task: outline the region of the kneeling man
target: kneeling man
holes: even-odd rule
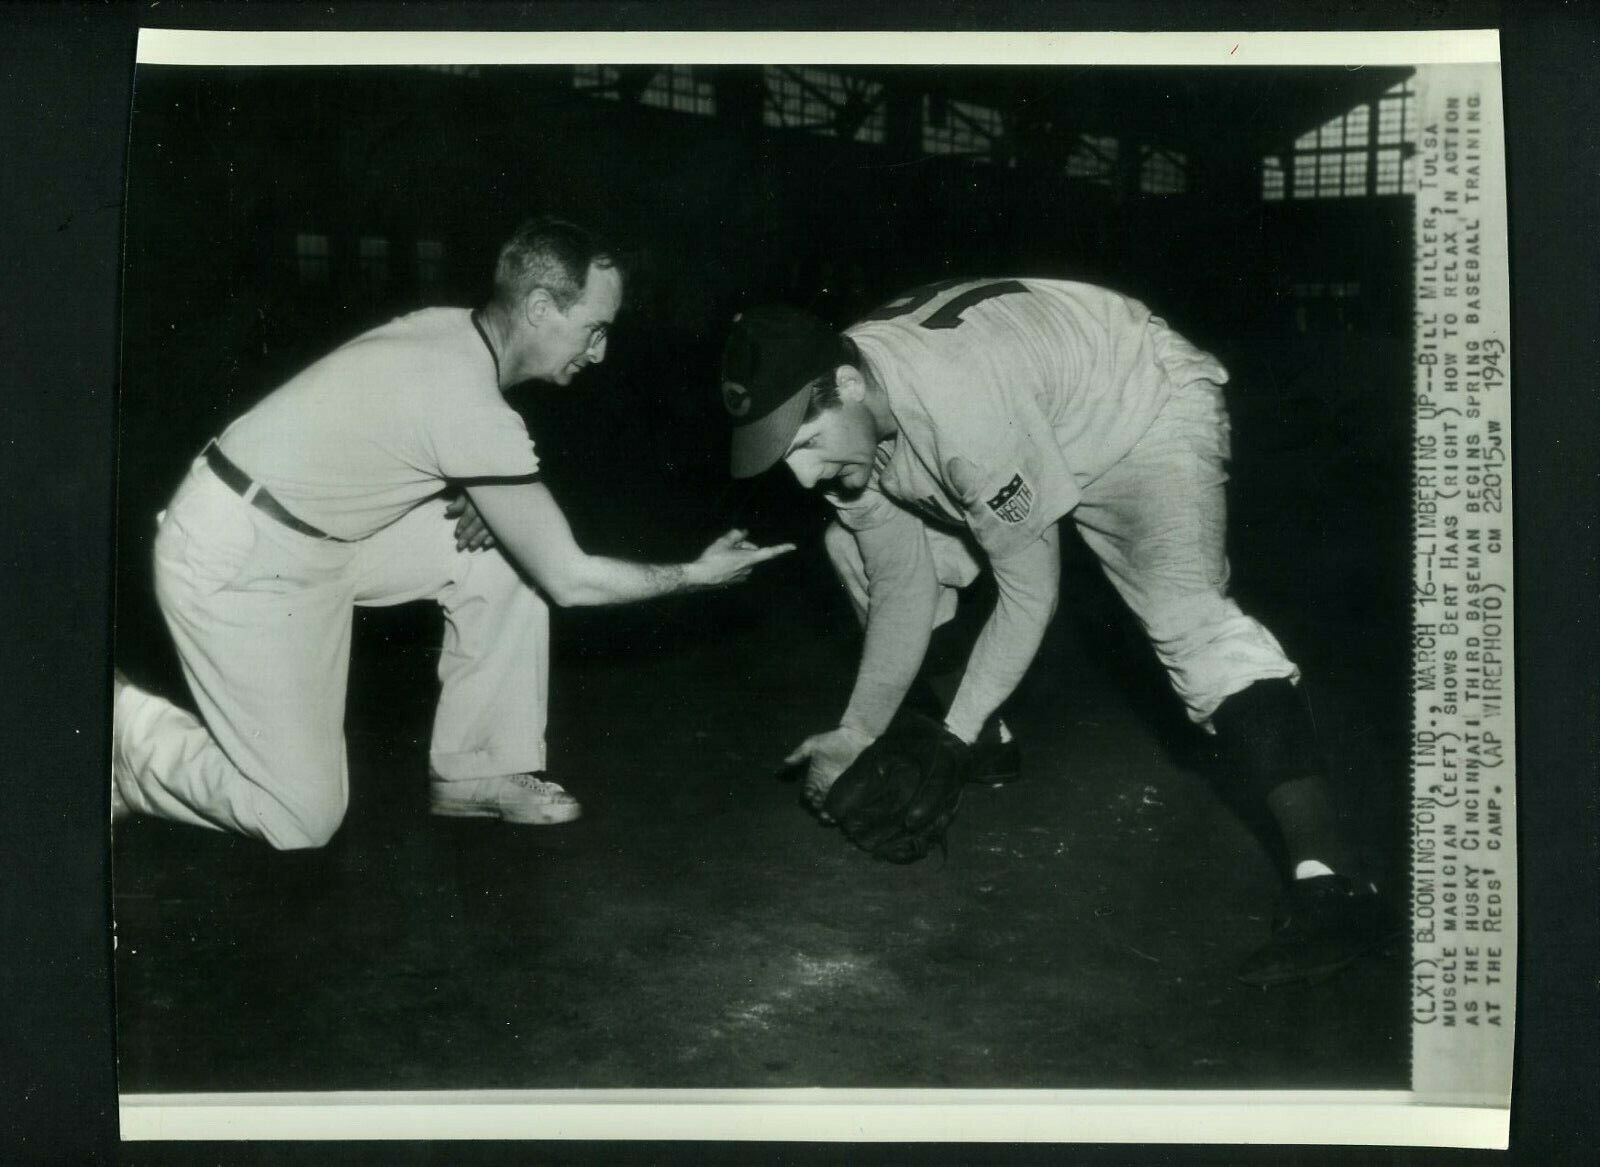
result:
[[[439,698],[430,748],[431,810],[436,814],[543,826],[579,817],[578,799],[544,776],[549,663],[549,601],[561,605],[613,604],[734,583],[786,547],[759,549],[731,530],[691,563],[651,565],[589,555],[581,549],[546,484],[525,425],[503,394],[530,379],[562,387],[603,358],[625,286],[614,254],[586,230],[557,219],[525,223],[499,251],[491,300],[481,308],[428,308],[353,338],[275,390],[203,449],[160,521],[154,556],[156,593],[201,718],[116,676],[113,720],[112,817],[136,813],[249,835],[280,849],[320,847],[344,819],[348,790],[343,726],[353,608],[432,598],[445,612]]]

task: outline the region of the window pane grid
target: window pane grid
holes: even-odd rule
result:
[[[853,112],[859,116],[859,122],[854,135],[854,140],[876,143],[885,142],[887,121],[883,95],[883,87],[880,83],[848,82],[838,75],[816,72],[821,76],[827,77],[840,104],[853,107]]]
[[[1366,194],[1367,162],[1367,154],[1363,151],[1352,151],[1344,155],[1344,188],[1343,192],[1345,196],[1361,196]]]
[[[658,71],[640,95],[640,102],[646,105],[675,111],[708,115],[714,112],[713,88],[710,81],[696,77],[690,65],[672,65]]]
[[[1114,137],[1084,135],[1067,158],[1066,171],[1067,177],[1089,180],[1105,185],[1111,183],[1118,153],[1118,139]]]
[[[1273,201],[1284,199],[1286,194],[1286,178],[1280,156],[1269,156],[1263,159],[1262,172],[1262,199]]]
[[[849,122],[853,140],[879,144],[885,140],[887,120],[883,104],[881,84],[858,82],[832,71],[807,67],[793,68],[769,66],[766,71],[766,96],[763,109],[763,123],[770,126],[807,129],[814,132],[838,134],[844,120]]]
[[[1151,150],[1142,162],[1140,176],[1140,190],[1146,193],[1159,194],[1182,193],[1186,188],[1186,155],[1175,151]]]
[[[1342,191],[1342,156],[1336,152],[1318,155],[1317,195],[1325,197],[1339,195]]]
[[[942,126],[935,123],[933,98],[924,98],[923,147],[926,153],[954,153],[987,154],[992,150],[1003,131],[1003,120],[998,110],[965,102],[950,100],[945,103],[945,115]]]
[[[1380,144],[1398,143],[1401,139],[1404,127],[1404,99],[1397,97],[1385,97],[1379,104],[1378,135],[1377,139]]]
[[[1313,197],[1316,192],[1316,159],[1314,155],[1297,154],[1294,159],[1294,196],[1298,198]]]
[[[573,70],[573,83],[575,88],[606,99],[619,100],[620,96],[617,86],[620,79],[620,70],[614,66],[600,65],[576,65]]]
[[[769,67],[766,71],[766,99],[763,110],[764,124],[780,127],[814,128],[831,120],[832,112],[826,102],[800,82],[797,70]]]
[[[1416,169],[1411,150],[1418,130],[1413,87],[1408,80],[1390,88],[1374,101],[1360,104],[1297,138],[1288,158],[1273,154],[1262,159],[1262,199],[1323,197],[1356,197],[1368,194],[1395,194],[1414,190]]]
[[[1345,146],[1351,148],[1368,146],[1369,115],[1370,108],[1366,103],[1356,107],[1345,115]]]
[[[1402,175],[1400,152],[1398,148],[1378,150],[1374,187],[1376,194],[1391,194],[1399,192]]]

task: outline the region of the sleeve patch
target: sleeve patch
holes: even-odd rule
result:
[[[987,501],[987,506],[1003,522],[1014,525],[1023,522],[1027,517],[1032,507],[1034,496],[1032,489],[1021,473],[1016,473],[1003,488]]]

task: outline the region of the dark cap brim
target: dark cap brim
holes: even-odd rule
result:
[[[733,478],[750,478],[765,472],[783,458],[802,424],[809,398],[808,389],[803,387],[778,407],[754,422],[733,428],[730,467]]]

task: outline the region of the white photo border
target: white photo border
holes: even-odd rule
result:
[[[489,1139],[601,1139],[815,1141],[1246,1143],[1423,1146],[1504,1149],[1509,1139],[1510,1032],[1503,1047],[1460,1096],[1435,1083],[1426,1091],[1052,1091],[848,1090],[343,1092],[320,1094],[120,1094],[122,1140]],[[1027,65],[1210,66],[1484,66],[1493,82],[1495,111],[1499,114],[1499,36],[1495,30],[1150,33],[928,32],[749,33],[743,32],[535,33],[423,32],[240,32],[140,29],[136,63],[148,65],[294,65],[676,63]],[[1496,269],[1501,338],[1509,336],[1503,136],[1492,141],[1499,207]],[[1514,829],[1507,843],[1512,882],[1512,969],[1514,969]]]

